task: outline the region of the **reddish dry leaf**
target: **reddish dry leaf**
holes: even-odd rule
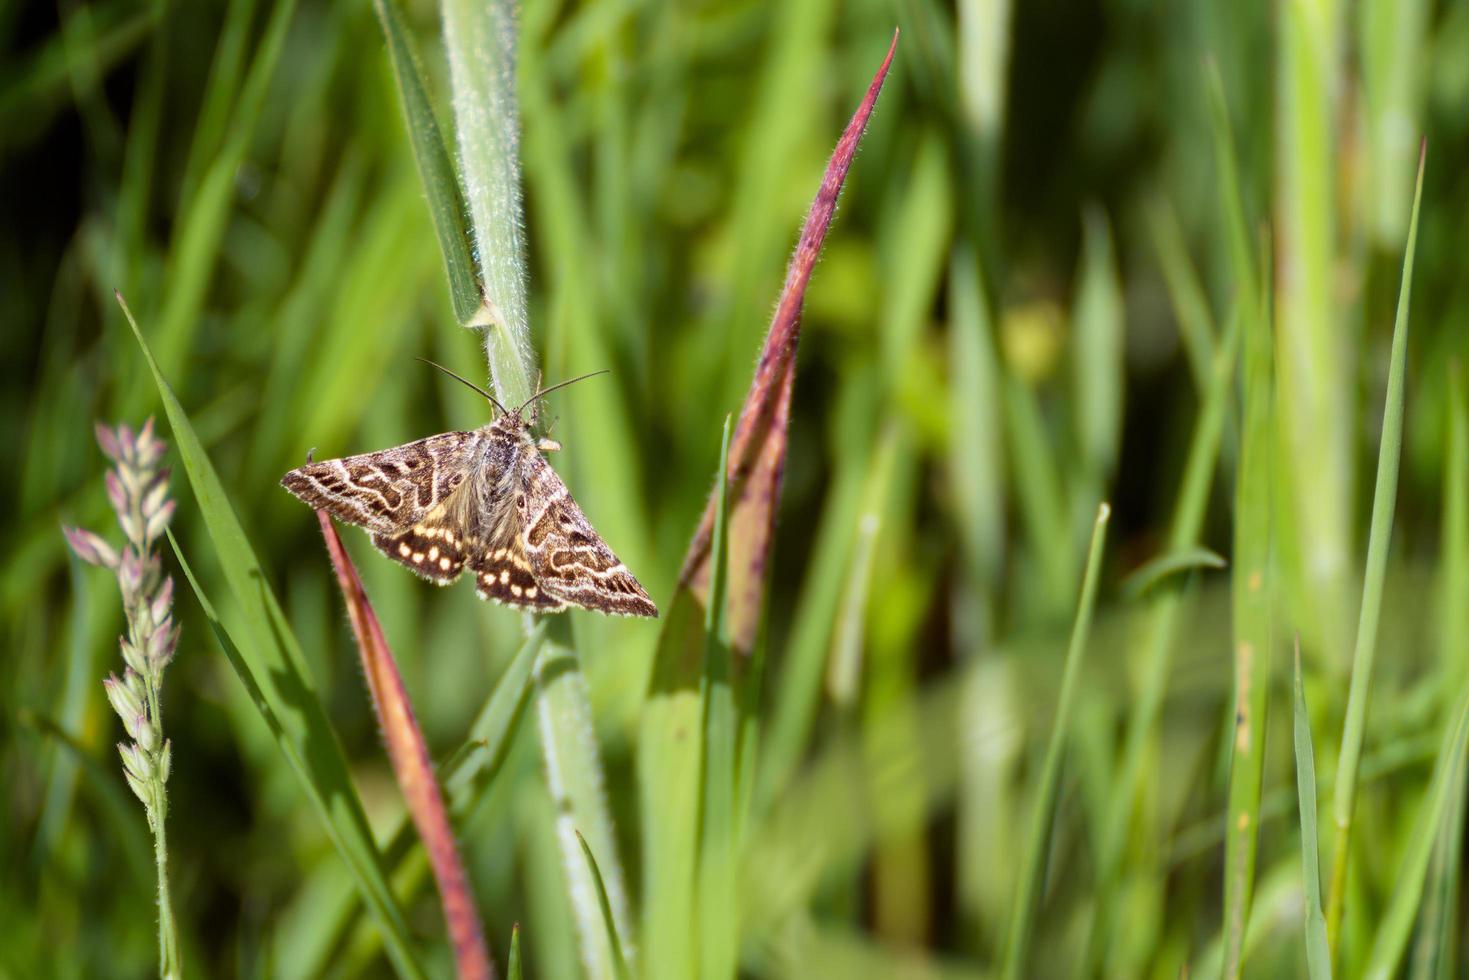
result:
[[[392,765],[417,830],[426,847],[439,892],[460,980],[491,980],[495,976],[468,881],[458,852],[428,751],[388,644],[356,571],[325,511],[316,512],[345,601],[373,702]]]
[[[729,452],[729,581],[728,620],[734,650],[748,655],[757,637],[787,446],[787,432],[804,293],[831,222],[840,190],[889,68],[899,36],[895,30],[890,49],[836,147],[805,222],[750,389],[732,435]],[[701,605],[707,604],[710,554],[717,495],[712,494],[690,547],[679,580],[680,589],[690,589]]]

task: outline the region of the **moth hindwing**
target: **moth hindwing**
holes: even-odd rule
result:
[[[597,533],[539,450],[520,414],[506,412],[474,432],[449,432],[383,451],[307,464],[284,475],[282,485],[305,503],[370,532],[373,543],[384,554],[437,584],[453,583],[468,567],[480,597],[536,612],[555,612],[573,606],[619,615],[656,616],[658,611],[648,594]]]

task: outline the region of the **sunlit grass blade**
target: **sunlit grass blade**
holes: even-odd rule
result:
[[[613,975],[616,960],[604,934],[602,910],[597,897],[599,889],[607,894],[611,918],[619,937],[618,946],[634,958],[626,938],[630,936],[628,901],[607,794],[606,781],[594,729],[586,680],[577,653],[571,644],[570,623],[566,616],[553,616],[548,626],[547,641],[535,665],[535,703],[547,784],[556,811],[555,836],[562,853],[562,868],[568,895],[573,909],[585,968],[594,979]],[[585,862],[578,857],[581,835],[601,854],[598,875],[600,882],[594,889]]]
[[[1050,844],[1065,744],[1069,735],[1077,684],[1089,636],[1110,512],[1109,505],[1102,503],[1097,512],[1070,642],[1066,654],[1054,721],[1035,795],[1034,810],[1022,858],[1002,976],[1015,979],[1025,974],[1030,942],[1044,889],[1047,863],[1046,853]]]
[[[1125,311],[1112,240],[1112,229],[1105,210],[1093,205],[1083,212],[1083,246],[1072,316],[1072,344],[1073,424],[1086,480],[1094,495],[1108,481],[1115,467],[1120,448],[1124,402],[1124,371]]]
[[[516,30],[514,5],[506,0],[478,3],[467,0],[442,0],[443,39],[448,53],[460,171],[486,306],[470,323],[483,329],[492,387],[500,400],[507,405],[521,404],[532,392],[534,372],[527,303],[526,258],[519,153],[519,120],[515,89]]]
[[[429,857],[454,953],[458,980],[489,980],[494,974],[472,891],[454,838],[429,752],[388,643],[358,575],[337,534],[329,514],[319,509],[317,515],[347,608],[374,707],[396,778]]]
[[[191,573],[187,573],[206,613],[230,659],[323,822],[325,830],[355,878],[364,900],[382,930],[389,955],[400,974],[420,975],[411,952],[406,921],[389,886],[361,802],[351,778],[341,745],[306,671],[303,655],[259,564],[215,470],[120,294],[119,302],[153,376],[171,426],[175,444],[228,583],[244,618],[244,629],[226,646],[227,634]]]
[[[599,904],[610,950],[615,980],[630,980],[631,975],[627,961],[623,953],[618,927],[615,922],[604,881],[593,853],[585,838],[577,831],[576,839],[581,849],[595,887],[596,897]]]
[[[394,0],[374,0],[374,9],[384,34],[420,178],[423,185],[444,261],[454,313],[462,324],[468,324],[479,310],[482,298],[471,254],[465,217],[467,210],[458,179],[434,113],[422,72]]]
[[[1297,638],[1294,660],[1293,701],[1293,725],[1302,854],[1302,871],[1304,880],[1306,907],[1305,940],[1309,974],[1312,980],[1329,980],[1332,973],[1326,933],[1326,924],[1322,910],[1317,819],[1316,781],[1310,721],[1305,702],[1299,643]]]
[[[1328,930],[1334,952],[1345,894],[1358,767],[1364,739],[1371,676],[1376,652],[1388,553],[1392,535],[1403,434],[1408,317],[1426,151],[1426,141],[1421,149],[1393,335],[1361,604],[1333,805],[1335,836],[1327,911]]]
[[[1234,565],[1231,584],[1235,680],[1224,872],[1224,977],[1231,980],[1241,975],[1254,886],[1274,635],[1273,466],[1275,444],[1272,411],[1272,340],[1267,309],[1262,301],[1259,306],[1240,310],[1244,321],[1241,443],[1235,490]]]

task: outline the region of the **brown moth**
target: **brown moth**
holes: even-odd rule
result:
[[[378,452],[307,464],[284,475],[280,483],[303,502],[368,531],[375,546],[390,558],[437,584],[448,585],[468,567],[480,597],[539,613],[558,612],[572,605],[611,614],[657,617],[657,609],[645,590],[603,541],[541,453],[560,448],[549,439],[534,440],[522,406],[510,413],[485,391],[441,368],[485,396],[500,412],[489,424],[470,432],[448,432]],[[562,384],[536,392],[527,405]]]

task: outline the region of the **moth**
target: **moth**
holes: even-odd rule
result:
[[[375,548],[435,584],[450,585],[468,568],[480,597],[536,613],[559,612],[573,605],[609,614],[657,617],[657,608],[647,593],[591,525],[542,453],[561,448],[555,441],[534,438],[523,411],[546,394],[580,378],[542,389],[512,413],[487,392],[441,366],[427,362],[479,392],[499,411],[489,423],[473,431],[448,432],[377,452],[311,463],[286,473],[280,484],[305,503],[368,531]]]

